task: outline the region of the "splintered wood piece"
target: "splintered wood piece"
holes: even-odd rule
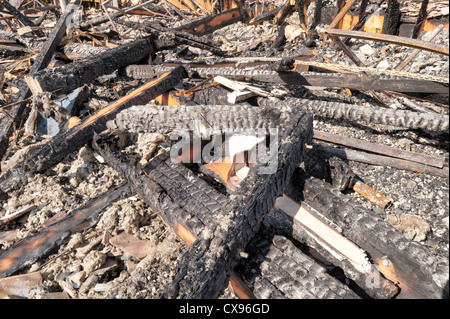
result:
[[[339,23],[344,17],[349,10],[356,1],[357,0],[349,0],[345,5],[339,12],[329,26],[329,30],[336,28]]]
[[[84,206],[71,212],[67,217],[60,221],[39,231],[37,234],[27,238],[18,244],[5,251],[0,257],[0,278],[6,277],[29,265],[38,259],[46,255],[53,249],[60,244],[73,233],[80,231],[96,223],[98,214],[101,212],[113,202],[128,195],[129,189],[126,183],[114,188],[91,200]]]

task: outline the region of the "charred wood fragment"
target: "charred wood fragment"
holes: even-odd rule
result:
[[[211,33],[219,29],[235,23],[240,21],[244,21],[245,17],[241,15],[241,11],[238,7],[233,9],[224,11],[216,15],[206,17],[192,22],[174,29],[174,31],[186,32],[187,33],[199,35]]]
[[[26,81],[33,93],[46,92],[56,92],[57,94],[66,93],[94,80],[102,75],[109,74],[117,69],[136,62],[168,45],[168,39],[154,39],[149,37],[105,51],[105,52],[93,57],[88,57],[67,65],[60,67],[40,71],[35,74],[26,77]]]
[[[423,24],[424,23],[427,16],[427,9],[429,1],[430,0],[422,0],[422,2],[417,20],[413,30],[412,37],[414,39],[418,38],[419,35],[421,30],[422,30]]]

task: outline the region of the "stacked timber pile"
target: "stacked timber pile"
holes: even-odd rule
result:
[[[448,4],[441,1],[298,0],[272,1],[253,0],[43,1],[1,0],[0,11],[0,298],[85,298],[108,299],[165,298],[360,299],[448,298],[449,266],[449,93]]]

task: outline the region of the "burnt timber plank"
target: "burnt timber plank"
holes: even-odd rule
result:
[[[46,91],[58,94],[66,93],[94,80],[102,75],[109,74],[117,69],[128,65],[134,63],[159,50],[167,45],[170,46],[173,41],[165,39],[155,39],[148,37],[108,50],[98,55],[81,59],[73,63],[60,67],[40,71],[33,75],[26,76],[25,79],[31,90],[34,94]]]
[[[308,176],[302,169],[296,169],[286,190],[287,195],[298,201],[304,201],[321,213],[327,218],[343,229],[342,234],[366,251],[370,256],[373,263],[377,265],[380,272],[388,279],[399,284],[400,292],[397,298],[442,299],[444,287],[440,287],[433,279],[433,272],[436,267],[437,260],[427,248],[416,242],[408,240],[397,230],[371,210],[367,209],[347,197],[331,185],[317,178]]]
[[[76,126],[67,131],[61,131],[48,142],[31,149],[25,156],[24,160],[19,163],[10,170],[0,175],[0,191],[5,193],[27,183],[28,176],[38,172],[42,172],[63,159],[66,155],[82,146],[91,140],[95,132],[98,133],[106,129],[106,122],[110,120],[119,112],[125,108],[140,104],[145,104],[170,89],[181,81],[181,79],[187,76],[185,69],[182,66],[169,73],[164,74],[157,79],[144,85],[118,100],[103,108]]]
[[[303,160],[302,149],[303,145],[311,141],[312,118],[304,113],[299,113],[288,121],[279,135],[279,141],[278,154],[273,154],[271,158],[278,163],[275,174],[261,174],[258,170],[265,166],[258,164],[251,168],[248,176],[239,186],[232,199],[224,209],[226,214],[220,223],[210,233],[210,237],[204,240],[194,242],[188,251],[181,258],[177,276],[164,295],[171,298],[217,298],[228,281],[232,270],[236,264],[239,255],[258,231],[265,216],[275,204],[276,198],[282,194],[285,186],[289,180],[293,169]]]
[[[130,191],[128,185],[122,184],[113,189],[109,190],[88,202],[83,206],[71,212],[62,220],[41,230],[37,234],[27,238],[23,241],[5,251],[0,257],[0,278],[6,277],[30,265],[30,264],[43,257],[50,252],[73,234],[95,224],[98,218],[98,214],[115,201],[122,198],[129,196]]]

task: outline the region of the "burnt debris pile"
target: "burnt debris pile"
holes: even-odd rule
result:
[[[168,298],[357,299],[448,298],[449,242],[449,95],[448,2],[436,0],[216,0],[61,0],[45,1],[1,0],[0,13],[0,298]]]

